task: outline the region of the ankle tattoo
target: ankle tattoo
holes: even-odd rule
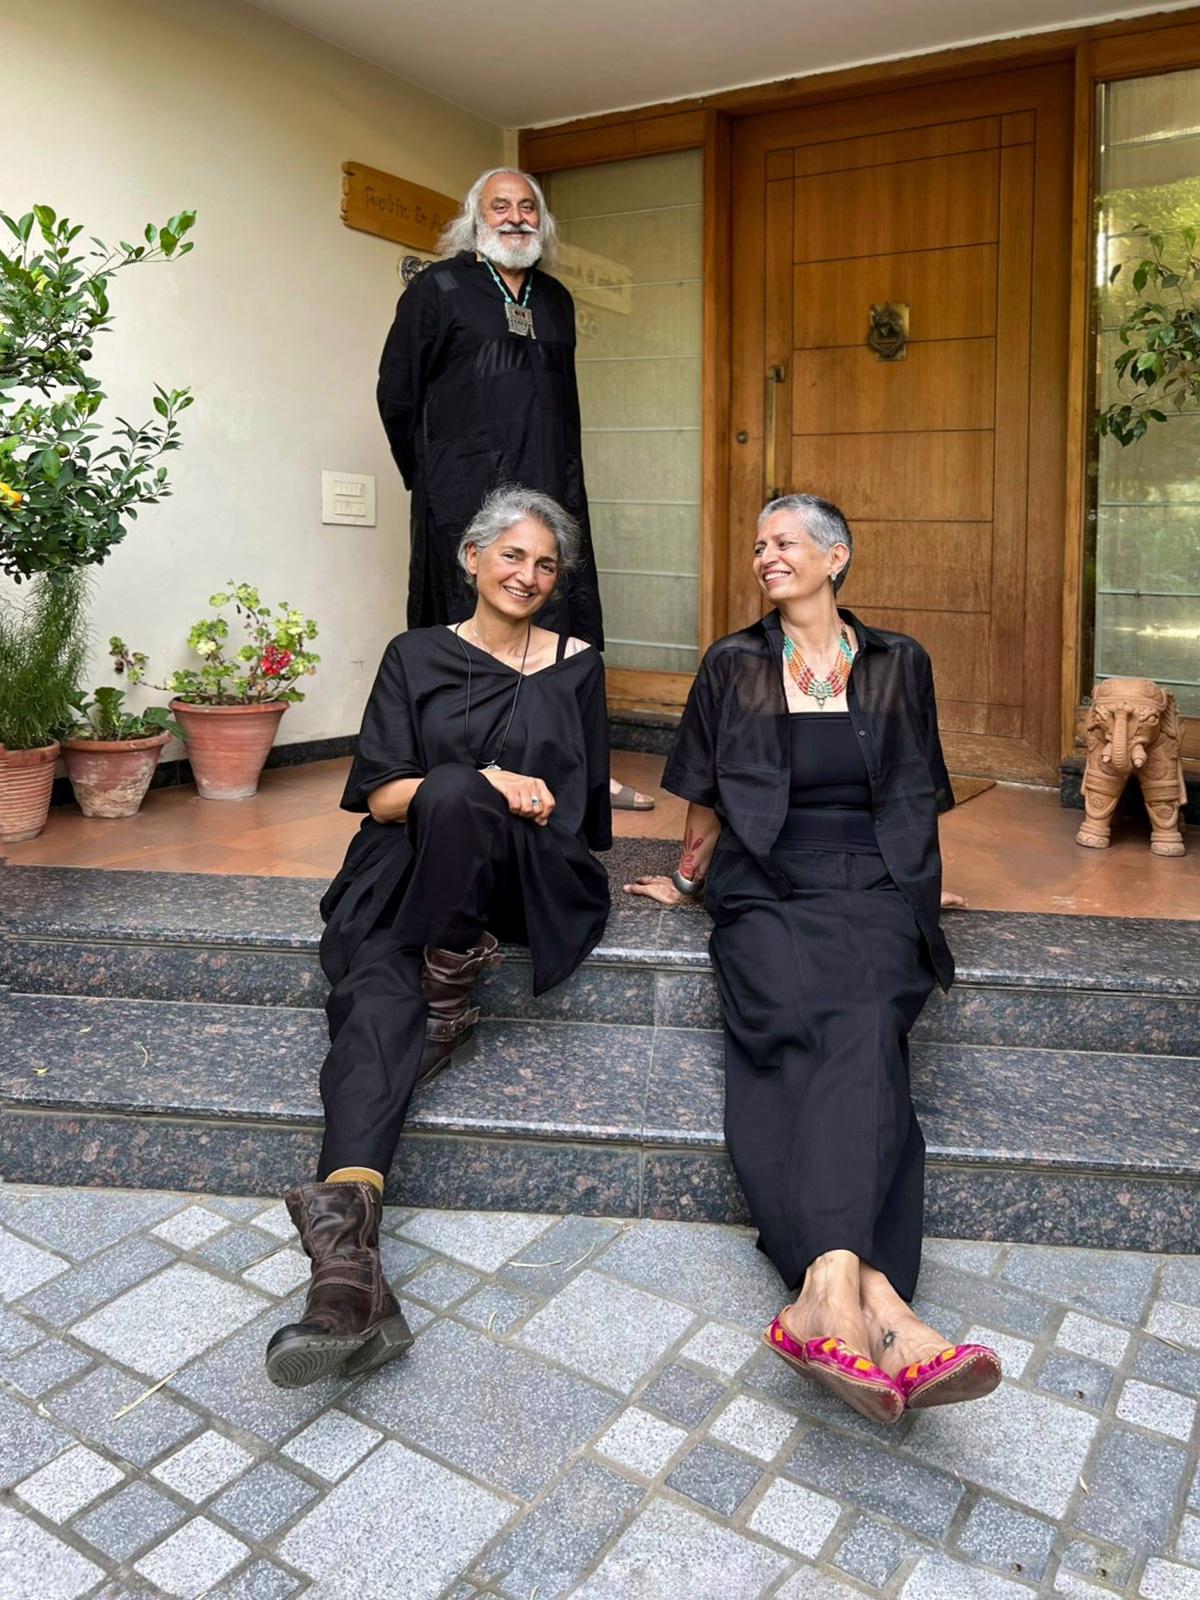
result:
[[[895,1330],[887,1329],[884,1333],[882,1339],[882,1349],[889,1350],[895,1342],[896,1336]]]

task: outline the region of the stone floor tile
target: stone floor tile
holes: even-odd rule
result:
[[[84,1188],[9,1190],[0,1191],[0,1219],[31,1240],[78,1263],[86,1260],[128,1235],[149,1228],[184,1204],[182,1197],[169,1193],[131,1192]]]
[[[381,1231],[389,1233],[394,1233],[404,1226],[416,1213],[416,1208],[390,1205],[386,1205],[382,1208]]]
[[[683,1507],[656,1499],[638,1516],[571,1600],[661,1600],[678,1592],[680,1575],[685,1573],[686,1593],[695,1600],[757,1600],[790,1566],[786,1557]]]
[[[1131,1337],[1127,1330],[1094,1319],[1071,1310],[1063,1318],[1055,1341],[1061,1347],[1112,1367],[1119,1365],[1124,1358]]]
[[[639,1404],[651,1407],[673,1421],[690,1429],[697,1428],[726,1392],[721,1384],[707,1378],[678,1363],[673,1363],[657,1375],[639,1396]]]
[[[1152,1309],[1146,1325],[1149,1332],[1195,1349],[1200,1349],[1200,1307],[1159,1300]]]
[[[642,1221],[628,1230],[604,1252],[596,1266],[639,1287],[709,1310],[726,1320],[761,1332],[790,1296],[766,1256],[752,1248],[751,1236],[741,1230],[706,1224]]]
[[[527,1322],[516,1338],[521,1345],[556,1360],[587,1377],[628,1394],[695,1322],[693,1311],[594,1271],[584,1271],[571,1280]]]
[[[404,1239],[381,1234],[380,1241],[380,1256],[385,1276],[393,1285],[405,1279],[430,1260],[430,1252]]]
[[[1045,1574],[1057,1532],[1055,1525],[988,1498],[981,1498],[973,1508],[957,1542],[962,1553],[974,1562],[1008,1572],[1024,1581],[1040,1581]]]
[[[58,1275],[67,1271],[70,1265],[68,1260],[24,1239],[0,1226],[0,1300],[11,1301],[23,1297]]]
[[[1175,1554],[1180,1559],[1200,1567],[1200,1516],[1184,1514],[1175,1543]]]
[[[134,1482],[74,1522],[74,1530],[113,1561],[124,1563],[184,1521],[187,1514],[174,1502],[144,1482]]]
[[[666,1422],[637,1407],[629,1407],[618,1415],[617,1419],[595,1444],[595,1450],[630,1471],[647,1478],[656,1477],[688,1439],[687,1430]]]
[[[77,1339],[135,1370],[159,1379],[170,1375],[251,1320],[263,1308],[263,1297],[190,1264],[176,1263],[148,1281],[129,1290],[78,1323],[70,1330]]]
[[[280,1201],[259,1211],[253,1218],[253,1226],[263,1229],[278,1239],[289,1240],[296,1238],[296,1230],[284,1203]]]
[[[437,1312],[418,1302],[404,1298],[401,1303],[403,1312],[411,1330],[415,1334],[419,1333],[437,1319]]]
[[[668,1487],[727,1518],[731,1516],[756,1487],[762,1476],[761,1467],[714,1444],[704,1442],[692,1448],[666,1480]]]
[[[763,1347],[741,1376],[746,1388],[767,1396],[795,1413],[797,1420],[814,1420],[891,1445],[898,1441],[895,1427],[873,1422],[854,1411],[818,1384],[805,1379],[770,1350]]]
[[[7,1489],[50,1461],[74,1442],[69,1434],[16,1400],[0,1391],[0,1490]]]
[[[617,1398],[514,1347],[499,1344],[470,1329],[442,1321],[423,1332],[405,1361],[386,1366],[347,1394],[344,1404],[367,1420],[502,1489],[527,1498],[537,1492],[614,1412]]]
[[[1115,1427],[1104,1439],[1087,1475],[1089,1490],[1074,1515],[1078,1529],[1127,1548],[1163,1549],[1169,1529],[1173,1506],[1186,1466],[1186,1453],[1180,1445],[1165,1439],[1148,1437]]]
[[[1200,1600],[1200,1569],[1171,1562],[1158,1557],[1152,1557],[1147,1561],[1137,1593],[1146,1600]]]
[[[238,1566],[250,1553],[246,1545],[204,1517],[197,1517],[185,1524],[136,1562],[134,1570],[167,1595],[184,1600],[193,1600],[207,1593]]]
[[[276,1241],[252,1226],[237,1226],[226,1230],[205,1244],[195,1252],[197,1259],[232,1273],[238,1273],[276,1249]]]
[[[1130,1378],[1126,1380],[1119,1396],[1116,1411],[1119,1419],[1185,1442],[1190,1439],[1196,1418],[1197,1404],[1195,1400],[1171,1390]]]
[[[772,1480],[748,1519],[747,1526],[752,1530],[798,1553],[815,1558],[836,1526],[843,1508],[837,1501],[783,1478]]]
[[[457,1307],[457,1316],[495,1336],[502,1337],[542,1303],[532,1296],[499,1284],[489,1284]]]
[[[1194,1257],[1169,1259],[1163,1267],[1159,1292],[1163,1300],[1200,1306],[1200,1257]]]
[[[159,1391],[143,1399],[147,1385],[112,1368],[102,1367],[43,1402],[48,1410],[78,1434],[143,1468],[202,1427],[200,1418]],[[135,1400],[140,1403],[126,1411]]]
[[[920,1560],[900,1591],[901,1600],[1033,1600],[1034,1591],[1028,1587],[976,1568],[968,1567],[940,1553],[927,1555]]]
[[[1151,1292],[1158,1263],[1155,1257],[1128,1252],[1017,1244],[1011,1248],[1001,1274],[1003,1280],[1037,1292],[1049,1298],[1110,1319],[1137,1325]]]
[[[772,1461],[796,1428],[795,1414],[747,1395],[737,1395],[718,1415],[709,1430],[710,1437],[744,1451],[764,1463]]]
[[[205,1600],[286,1600],[300,1588],[299,1580],[264,1558],[254,1562],[206,1593]]]
[[[281,1453],[330,1482],[338,1481],[377,1444],[382,1435],[362,1422],[337,1410],[328,1410],[281,1447]]]
[[[980,1325],[974,1325],[967,1330],[961,1342],[984,1344],[994,1349],[1001,1358],[1004,1377],[1010,1380],[1021,1378],[1035,1347],[1026,1341]]]
[[[1200,1511],[1200,1466],[1198,1466],[1193,1477],[1187,1503],[1190,1508]]]
[[[211,1429],[189,1442],[153,1469],[152,1476],[184,1498],[195,1503],[202,1502],[223,1488],[248,1467],[254,1459],[251,1451]]]
[[[1056,1518],[1065,1514],[1098,1426],[1096,1418],[1050,1397],[1025,1391],[1012,1384],[1003,1384],[990,1395],[967,1406],[946,1406],[923,1412],[905,1441],[904,1448],[921,1460],[1011,1498],[1021,1504]]]
[[[959,1342],[967,1326],[977,1318],[975,1313],[969,1316],[959,1309],[951,1309],[918,1292],[913,1298],[912,1309],[919,1319],[938,1332],[947,1344]]]
[[[122,1241],[80,1266],[59,1276],[24,1299],[25,1307],[55,1326],[64,1328],[175,1260],[171,1250],[142,1236],[133,1236]]]
[[[7,1361],[0,1365],[0,1378],[29,1398],[37,1399],[91,1365],[91,1358],[59,1340],[49,1339],[14,1360]]]
[[[285,1535],[277,1547],[280,1560],[319,1580],[315,1593],[323,1600],[362,1600],[365,1596],[403,1595],[405,1600],[434,1600],[518,1511],[513,1503],[390,1439],[357,1467]]]
[[[149,1230],[151,1235],[172,1244],[181,1251],[191,1251],[228,1226],[228,1219],[198,1204],[192,1204],[173,1214]]]
[[[266,1208],[262,1198],[252,1197],[212,1196],[205,1195],[205,1204],[208,1208],[228,1218],[238,1222],[247,1222],[254,1218]]]
[[[120,1468],[84,1445],[79,1445],[60,1455],[16,1486],[16,1493],[27,1503],[49,1520],[58,1523],[64,1522],[122,1480],[124,1474]]]
[[[522,1255],[522,1251],[553,1225],[551,1216],[516,1213],[424,1210],[411,1217],[400,1230],[400,1236],[487,1274],[496,1272],[507,1262]]]
[[[944,1537],[964,1492],[962,1484],[944,1474],[862,1441],[818,1429],[805,1434],[783,1467],[789,1475],[858,1506],[886,1516],[917,1533],[936,1540]]]
[[[318,1490],[274,1461],[265,1461],[248,1472],[215,1500],[209,1508],[211,1514],[219,1517],[247,1539],[260,1542],[272,1536],[316,1497]]]
[[[776,1592],[775,1600],[862,1600],[863,1590],[856,1585],[853,1589],[839,1580],[805,1565]]]
[[[1114,1381],[1114,1374],[1110,1368],[1080,1356],[1051,1351],[1043,1361],[1036,1380],[1038,1389],[1085,1403],[1097,1409],[1103,1408]]]
[[[31,1519],[0,1505],[0,1550],[4,1554],[0,1566],[0,1600],[73,1600],[91,1588],[104,1577],[104,1569],[43,1529]]]
[[[859,1517],[840,1546],[834,1558],[836,1565],[844,1571],[876,1589],[884,1587],[903,1562],[915,1552],[924,1552],[925,1547],[893,1528],[867,1517]]]
[[[681,1357],[718,1372],[727,1379],[735,1377],[762,1345],[759,1336],[715,1322],[709,1322],[688,1340],[680,1352]]]
[[[480,1279],[475,1273],[444,1261],[437,1261],[409,1279],[405,1285],[405,1295],[414,1297],[440,1309],[445,1309],[462,1298],[479,1285]]]
[[[642,1498],[642,1489],[591,1461],[581,1461],[572,1468],[559,1485],[481,1558],[475,1570],[478,1576],[511,1600],[526,1600],[535,1593],[539,1600],[557,1600],[573,1591],[605,1544],[629,1518]]]
[[[996,1280],[985,1279],[933,1260],[922,1268],[920,1294],[951,1310],[956,1310],[976,1321],[1034,1339],[1040,1334],[1050,1313],[1050,1307],[1021,1289]]]
[[[1118,1587],[1125,1585],[1132,1567],[1132,1557],[1130,1552],[1113,1544],[1072,1537],[1061,1546],[1059,1569],[1087,1578],[1094,1578]]]
[[[1200,1351],[1191,1351],[1168,1344],[1159,1338],[1152,1336],[1139,1340],[1132,1370],[1136,1376],[1191,1394],[1200,1394]]]
[[[11,1309],[0,1307],[0,1355],[15,1356],[43,1338],[42,1331]]]
[[[1102,1588],[1069,1571],[1060,1570],[1055,1577],[1054,1595],[1063,1597],[1063,1600],[1112,1600],[1113,1590],[1106,1588]]]
[[[936,1262],[984,1277],[988,1276],[1000,1255],[1002,1247],[994,1243],[970,1240],[926,1237],[922,1243],[922,1262]]]
[[[567,1216],[521,1249],[517,1260],[507,1262],[501,1269],[503,1276],[519,1287],[532,1293],[546,1295],[555,1292],[576,1270],[598,1263],[601,1250],[623,1230],[620,1223],[589,1217]]]
[[[273,1295],[285,1296],[309,1281],[312,1269],[310,1260],[300,1249],[286,1247],[242,1272],[242,1281]]]

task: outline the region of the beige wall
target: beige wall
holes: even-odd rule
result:
[[[104,642],[118,631],[161,672],[186,663],[186,631],[227,577],[256,582],[273,601],[284,598],[319,618],[322,667],[282,726],[281,743],[355,731],[382,646],[403,625],[408,555],[408,503],[374,410],[374,372],[398,291],[398,246],[344,228],[339,217],[341,162],[352,157],[450,194],[461,194],[481,169],[504,159],[504,130],[233,0],[6,0],[3,26],[6,157],[0,168],[0,206],[17,213],[45,201],[105,238],[135,238],[142,225],[189,206],[199,210],[194,252],[177,265],[130,272],[114,285],[115,332],[101,340],[96,363],[117,413],[149,417],[152,383],[192,387],[198,403],[184,415],[185,447],[171,458],[175,497],[142,513],[126,541],[97,573],[93,611],[94,681],[107,681]],[[373,530],[321,526],[320,469],[375,473],[379,524]]]

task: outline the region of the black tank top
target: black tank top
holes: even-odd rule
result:
[[[790,847],[825,848],[860,852],[877,850],[866,761],[847,712],[789,713],[791,764],[789,811],[779,843]]]

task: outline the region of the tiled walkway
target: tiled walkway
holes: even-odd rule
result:
[[[947,1338],[984,1337],[1003,1352],[1008,1380],[986,1402],[916,1416],[884,1431],[809,1390],[757,1340],[782,1297],[779,1282],[742,1229],[495,1213],[389,1211],[384,1259],[419,1337],[410,1357],[353,1386],[334,1381],[290,1394],[268,1386],[260,1362],[267,1334],[299,1304],[306,1268],[280,1204],[181,1195],[0,1187],[0,1598],[8,1600],[174,1595],[269,1600],[304,1594],[324,1600],[550,1600],[570,1594],[593,1600],[842,1600],[877,1594],[912,1600],[1027,1600],[1034,1595],[1191,1600],[1200,1595],[1200,1498],[1195,1395],[1200,1386],[1200,1259],[931,1241],[920,1293]]]

